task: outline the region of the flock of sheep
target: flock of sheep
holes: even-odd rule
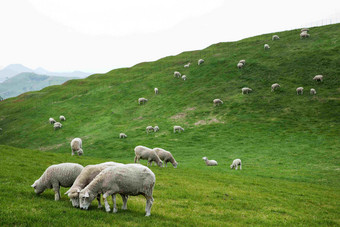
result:
[[[61,123],[56,121],[55,119],[51,117],[50,119],[49,117],[49,123],[52,124],[53,124],[54,128],[54,130],[59,129],[63,126],[62,125]],[[60,121],[64,121],[67,119],[62,115],[59,117]]]

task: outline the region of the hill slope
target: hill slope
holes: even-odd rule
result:
[[[175,203],[156,208],[154,213],[161,212],[165,219],[185,220],[186,212],[200,220],[207,220],[206,214],[216,220],[216,225],[223,225],[227,219],[233,224],[309,224],[339,224],[339,180],[340,77],[340,24],[310,29],[311,38],[300,40],[298,30],[279,32],[280,40],[271,41],[272,34],[261,35],[236,42],[215,44],[203,50],[188,52],[147,63],[142,63],[130,68],[114,70],[103,75],[97,74],[82,80],[71,80],[60,86],[51,86],[37,92],[31,92],[0,102],[0,127],[4,130],[0,136],[0,144],[57,153],[59,160],[73,160],[77,162],[83,158],[70,157],[69,141],[76,136],[83,139],[85,157],[90,160],[113,160],[126,163],[132,162],[134,157],[133,148],[138,145],[153,147],[162,147],[172,152],[180,165],[176,170],[152,168],[157,178],[156,189],[161,205],[165,196],[170,193]],[[231,204],[228,200],[221,202],[223,194],[237,191],[238,186],[241,191],[233,209],[225,210]],[[59,114],[67,117],[61,130],[55,131],[48,123],[48,117],[58,118]],[[229,166],[234,158],[242,159],[244,166],[242,172],[230,171]],[[202,160],[203,156],[217,160],[220,166],[207,169]],[[159,125],[160,133],[145,134],[145,127],[149,125]],[[185,133],[174,134],[171,129],[175,124],[185,127]],[[174,70],[188,76],[186,81],[173,78]],[[177,183],[164,185],[168,170]],[[200,201],[194,192],[202,191],[201,196],[211,196],[216,199]],[[225,101],[222,106],[214,107],[211,101],[217,97]],[[241,87],[251,87],[254,93],[241,95]],[[246,59],[246,66],[240,70],[235,66],[240,59]],[[279,91],[272,93],[269,86],[278,82],[281,86]],[[145,105],[139,106],[136,101],[141,96],[150,100]],[[324,82],[318,83],[311,79],[318,74],[324,75]],[[305,88],[303,96],[297,96],[295,89],[301,86]],[[125,132],[129,137],[124,140],[118,139],[119,132]],[[184,200],[189,203],[197,200],[196,207],[185,206]],[[184,189],[171,194],[174,184]],[[312,86],[317,92],[316,96],[309,95],[309,90]],[[198,67],[196,61],[202,57],[206,62]],[[266,42],[272,47],[268,52],[262,48]],[[153,87],[159,88],[159,96],[153,93]],[[179,207],[174,206],[180,199],[184,199]],[[193,62],[189,68],[182,67],[188,62]],[[202,212],[189,213],[194,208]],[[268,189],[257,185],[268,185]],[[191,188],[188,182],[195,182]],[[125,218],[116,216],[121,221]]]

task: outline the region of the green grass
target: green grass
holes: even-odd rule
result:
[[[307,226],[340,225],[340,159],[340,116],[340,24],[310,28],[311,39],[300,40],[298,30],[279,32],[280,40],[271,42],[272,33],[229,43],[218,43],[200,51],[186,52],[176,56],[167,57],[154,62],[142,63],[130,68],[117,69],[105,74],[97,74],[82,80],[71,80],[60,86],[51,86],[37,92],[31,92],[0,102],[0,126],[3,130],[0,136],[1,187],[0,204],[1,225],[105,225],[179,225],[183,226],[212,225],[272,225],[302,225]],[[154,195],[155,201],[149,218],[144,217],[145,200],[141,197],[130,197],[128,204],[128,210],[107,214],[93,203],[90,212],[72,208],[65,196],[58,202],[53,201],[53,192],[49,190],[37,197],[30,186],[49,165],[62,162],[77,162],[84,165],[110,161],[132,163],[134,156],[133,148],[138,145],[164,148],[172,152],[179,164],[178,169],[151,167],[156,175]],[[70,140],[80,136],[83,140],[84,157],[70,157]],[[61,130],[54,131],[52,126],[48,124],[48,117],[58,118],[60,114],[67,117]],[[243,165],[243,171],[231,171],[229,166],[234,158],[241,158]],[[220,166],[207,168],[202,160],[203,156],[217,160]],[[144,128],[149,125],[158,125],[161,132],[146,135]],[[187,75],[187,82],[172,77],[174,70]],[[171,129],[175,124],[185,127],[185,133],[174,134]],[[276,82],[282,86],[276,93],[270,92],[270,85]],[[224,100],[223,106],[214,107],[212,101],[215,97]],[[245,86],[252,88],[254,93],[242,95],[240,89]],[[235,66],[240,59],[246,59],[246,66],[240,70]],[[140,106],[136,102],[139,97],[150,99],[146,105]],[[311,79],[318,74],[324,75],[324,82],[318,83]],[[295,89],[300,86],[305,87],[304,95],[297,97]],[[125,132],[129,138],[122,140],[117,138],[120,132]],[[312,86],[317,92],[316,96],[309,95],[309,90]],[[269,43],[270,51],[263,51],[263,43]],[[197,66],[198,58],[204,58],[205,64]],[[153,87],[158,87],[160,94],[156,96],[153,92]],[[183,67],[188,61],[192,62],[190,68]]]

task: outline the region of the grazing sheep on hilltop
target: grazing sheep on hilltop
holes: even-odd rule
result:
[[[150,132],[154,132],[154,128],[151,126],[147,126],[146,128],[146,132],[149,133]]]
[[[245,87],[240,90],[242,90],[242,94],[248,94],[249,92],[253,92],[251,91],[253,90],[247,87]]]
[[[55,122],[54,125],[54,130],[60,129],[62,126],[63,125],[59,122]]]
[[[71,187],[75,180],[83,169],[83,166],[80,165],[75,163],[60,163],[62,164],[53,165],[47,168],[41,177],[32,184],[31,187],[33,187],[36,194],[40,194],[46,190],[47,189],[51,189],[52,187],[55,193],[55,200],[59,200],[60,198],[60,186],[65,187]]]
[[[76,151],[79,156],[83,154],[82,145],[82,140],[79,138],[74,138],[71,142],[72,157],[75,153]]]
[[[270,49],[270,46],[268,44],[264,44],[264,49],[266,50]]]
[[[208,158],[206,157],[201,158],[204,160],[207,166],[217,166],[218,165],[217,161],[213,160],[208,160]]]
[[[178,163],[176,161],[170,152],[165,150],[161,148],[155,148],[153,149],[159,157],[163,162],[164,163],[165,163],[166,168],[167,166],[167,162],[171,162],[174,168],[177,168]]]
[[[275,83],[271,85],[271,92],[273,92],[278,88],[280,88],[280,85],[277,83]]]
[[[305,38],[309,38],[310,36],[311,35],[306,32],[302,32],[300,33],[300,37],[301,39]]]
[[[299,94],[302,95],[303,93],[303,87],[298,87],[296,90],[298,96]]]
[[[181,77],[181,73],[180,73],[177,71],[174,72],[174,77],[176,78],[180,78]]]
[[[49,118],[49,123],[52,124],[56,123],[55,119],[53,118]]]
[[[138,101],[139,106],[140,104],[144,104],[149,100],[144,98],[139,98]]]
[[[159,93],[158,88],[154,88],[155,95],[156,94],[158,94]]]
[[[152,165],[153,160],[159,167],[162,167],[163,163],[158,156],[155,151],[147,147],[143,146],[136,146],[134,150],[135,152],[135,157],[134,161],[135,163],[139,162],[140,159],[147,160],[148,160],[147,166],[150,164],[151,167]]]
[[[316,95],[316,90],[313,88],[310,89],[310,94],[312,95]]]
[[[124,133],[120,133],[119,137],[120,139],[125,138],[127,138],[127,135]]]
[[[238,69],[240,69],[245,65],[243,63],[239,62],[237,65]]]
[[[200,65],[204,63],[204,60],[203,59],[199,59],[198,61],[198,65]]]
[[[157,126],[154,127],[154,132],[158,132],[159,131],[159,127]]]
[[[223,102],[223,101],[219,99],[214,99],[213,101],[214,105],[218,105],[217,106],[224,103]]]
[[[60,121],[65,121],[67,119],[62,115],[59,117]]]
[[[316,75],[313,79],[313,80],[322,82],[323,80],[323,75]]]
[[[273,42],[275,40],[279,40],[280,39],[278,35],[273,35],[272,38]]]
[[[177,130],[180,134],[181,131],[185,131],[183,130],[185,129],[180,126],[174,126],[174,134]]]
[[[235,168],[236,171],[239,165],[240,169],[241,171],[242,169],[242,164],[240,159],[235,159],[230,166],[231,169]]]
[[[188,79],[187,78],[186,75],[183,75],[182,78],[184,80]]]
[[[187,68],[189,67],[191,63],[190,62],[186,64],[185,63],[184,67]]]

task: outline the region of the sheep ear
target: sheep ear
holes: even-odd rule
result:
[[[80,189],[78,187],[77,192],[80,193]]]
[[[89,197],[89,193],[87,191],[84,196],[84,197],[88,198]]]
[[[33,184],[30,186],[33,188],[36,186]]]
[[[68,191],[64,193],[66,195],[70,193],[70,188]]]

